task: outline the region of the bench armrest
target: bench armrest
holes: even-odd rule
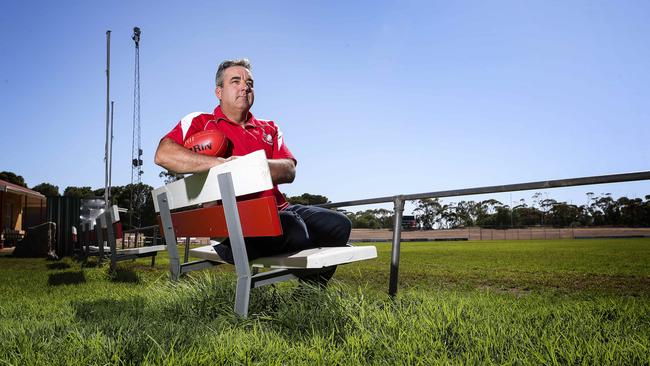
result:
[[[233,184],[235,188],[235,195],[239,196],[268,190],[273,188],[270,172],[264,150],[259,150],[236,159],[214,167],[208,171],[194,174],[156,189],[152,191],[154,205],[156,213],[161,212],[156,197],[163,192],[167,193],[169,208],[171,210],[197,205],[221,199],[221,195],[217,175],[227,172],[231,173]]]

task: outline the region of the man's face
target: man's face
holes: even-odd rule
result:
[[[252,75],[250,71],[244,67],[240,66],[233,66],[228,68],[224,71],[223,86],[217,86],[215,95],[219,98],[222,108],[248,111],[252,107],[254,100],[254,83]]]

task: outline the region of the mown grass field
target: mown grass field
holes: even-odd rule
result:
[[[240,319],[233,314],[234,275],[229,267],[196,273],[177,283],[169,283],[165,257],[158,259],[155,269],[148,267],[148,260],[122,263],[116,275],[109,275],[107,266],[83,265],[69,258],[54,263],[41,259],[0,258],[0,364],[79,364],[165,364],[174,365],[261,364],[282,365],[425,364],[610,364],[649,365],[650,357],[650,239],[613,239],[587,240],[402,243],[399,296],[393,300],[386,295],[391,245],[378,242],[380,258],[339,268],[333,284],[325,291],[298,286],[296,282],[253,290],[249,319]]]

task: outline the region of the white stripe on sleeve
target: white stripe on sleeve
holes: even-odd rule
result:
[[[194,112],[187,115],[181,119],[182,136],[184,140],[193,120],[193,119],[202,114],[205,114],[205,112]]]
[[[283,134],[279,127],[276,125],[277,130],[277,134],[278,150],[280,150],[282,146],[283,142]]]

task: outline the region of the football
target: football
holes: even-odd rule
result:
[[[225,157],[228,150],[229,141],[225,134],[217,130],[206,130],[194,134],[188,138],[184,143],[184,147],[196,153],[212,156],[221,157]]]

